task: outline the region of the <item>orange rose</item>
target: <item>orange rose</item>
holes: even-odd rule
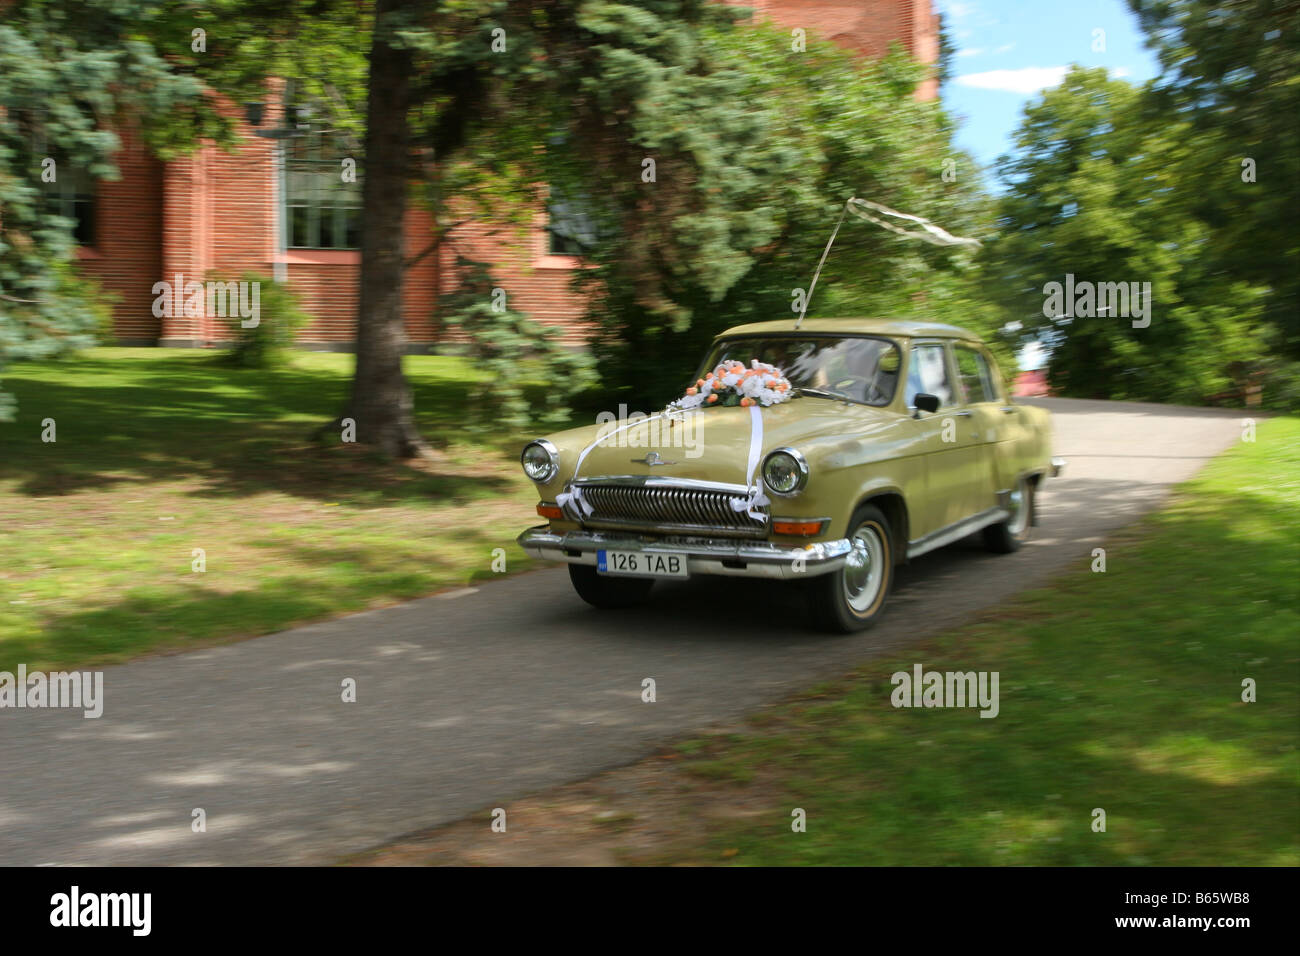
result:
[[[715,393],[714,393],[707,396],[707,403],[713,403],[718,401],[719,396]]]
[[[695,387],[691,387],[686,390],[686,395],[694,395],[698,393],[698,389]]]

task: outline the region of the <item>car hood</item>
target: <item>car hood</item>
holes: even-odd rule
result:
[[[652,416],[618,430],[626,421],[569,430],[553,437],[561,452],[560,481],[572,480],[579,457],[586,451],[576,477],[590,479],[605,476],[651,475],[666,478],[685,478],[746,485],[754,414],[750,407],[725,407],[696,410],[672,419]],[[882,409],[802,396],[785,403],[758,409],[761,425],[761,456],[783,445],[796,448],[811,459],[811,448],[847,439],[856,442],[887,427],[897,416]],[[664,463],[652,465],[645,459],[653,453]]]

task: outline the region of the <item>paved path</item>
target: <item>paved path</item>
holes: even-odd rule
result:
[[[847,669],[882,650],[907,643],[1072,566],[1086,574],[1089,552],[1104,535],[1157,505],[1174,484],[1240,438],[1240,412],[1107,402],[1035,400],[1055,412],[1057,453],[1070,459],[1069,470],[1040,497],[1041,525],[1033,542],[1013,556],[991,556],[969,540],[923,557],[899,574],[893,604],[881,625],[864,635],[833,637],[804,631],[794,597],[771,585],[713,578],[660,587],[653,605],[637,612],[597,613],[572,595],[564,568],[550,569],[220,648],[141,661],[105,670],[105,716],[91,721],[70,710],[0,712],[0,864],[310,863],[330,860],[487,807],[509,806],[512,797],[632,761],[674,734],[744,713],[794,688]],[[737,608],[760,629],[740,634],[716,626],[723,608]],[[641,679],[657,680],[658,702],[640,702]],[[341,703],[340,681],[356,678],[358,702]],[[191,832],[191,810],[206,810],[207,833]]]

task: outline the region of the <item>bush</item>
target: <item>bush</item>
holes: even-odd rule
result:
[[[1261,380],[1262,389],[1261,403],[1264,408],[1281,412],[1300,413],[1300,362],[1281,362],[1266,368]]]
[[[470,426],[481,429],[522,428],[535,424],[552,426],[567,423],[573,397],[594,384],[594,364],[588,353],[564,346],[557,332],[498,302],[486,265],[462,259],[458,264],[462,280],[457,290],[441,299],[441,317],[448,331],[461,330],[466,341],[444,350],[471,358],[480,376],[471,387],[466,413]]]
[[[60,260],[47,266],[42,282],[33,288],[0,285],[0,373],[9,364],[22,361],[43,361],[71,355],[104,341],[112,342],[114,335],[112,308],[120,297],[107,291],[93,279],[80,275],[72,264]],[[17,406],[14,397],[0,386],[0,422],[13,422]],[[10,295],[11,289],[24,295]]]
[[[256,324],[245,328],[237,307],[228,307],[227,312],[237,313],[226,320],[232,332],[233,347],[221,356],[224,363],[239,367],[267,369],[281,366],[287,362],[287,351],[294,343],[296,332],[311,320],[302,309],[297,295],[284,285],[251,272],[243,275],[240,281],[251,284],[248,288],[256,292]]]

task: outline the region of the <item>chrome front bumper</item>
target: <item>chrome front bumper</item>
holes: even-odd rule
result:
[[[801,579],[840,570],[852,547],[847,539],[819,542],[800,547],[783,547],[764,542],[710,538],[680,538],[658,539],[640,535],[586,530],[556,534],[546,524],[526,530],[516,539],[526,553],[537,558],[593,566],[597,565],[597,551],[604,549],[685,556],[689,575],[706,574],[781,579]]]

